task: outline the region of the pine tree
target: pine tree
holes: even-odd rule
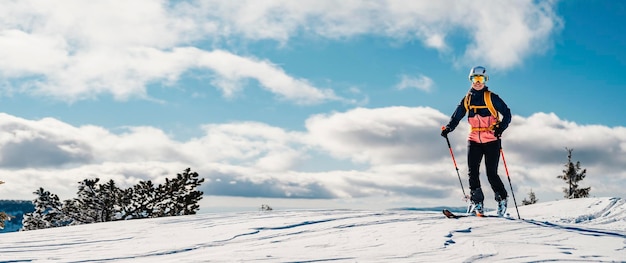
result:
[[[76,220],[82,223],[86,223],[107,222],[116,220],[121,209],[120,200],[122,199],[123,191],[116,186],[114,181],[111,180],[104,184],[98,184],[99,178],[93,179],[86,179],[79,183],[78,197],[76,199],[76,209],[80,211]]]
[[[568,155],[568,159],[562,174],[556,177],[562,179],[566,182],[568,186],[563,188],[564,197],[568,199],[581,198],[589,197],[590,187],[584,188],[579,188],[579,182],[583,180],[586,176],[587,169],[581,169],[581,166],[579,160],[575,165],[572,161],[572,155],[573,149],[566,148]]]
[[[81,211],[77,201],[76,199],[69,199],[63,201],[62,212],[64,221],[67,222],[67,225],[79,225],[83,223],[75,219],[80,218]]]
[[[42,188],[40,188],[33,193],[38,196],[33,202],[35,209],[32,213],[28,213],[24,215],[22,230],[32,230],[64,226],[69,224],[69,223],[62,210],[62,204],[58,196],[47,191]]]
[[[116,220],[120,216],[121,204],[121,199],[123,199],[123,195],[124,191],[116,186],[115,182],[111,179],[106,183],[102,185],[98,185],[99,206],[99,210],[100,214],[99,217],[101,221],[99,222],[107,222]]]
[[[204,180],[196,173],[187,168],[183,173],[172,179],[166,178],[166,183],[155,187],[151,181],[141,181],[136,185],[127,189],[119,189],[112,179],[104,184],[99,184],[99,178],[91,179],[86,179],[78,183],[77,197],[61,202],[57,196],[41,188],[34,192],[38,197],[33,202],[35,206],[35,211],[24,216],[22,231],[62,226],[132,219],[195,214],[199,207],[198,203],[202,198],[203,192],[196,190]]]
[[[522,205],[527,205],[534,204],[538,202],[538,198],[537,200],[535,193],[531,189],[529,193],[529,199],[528,201],[525,197],[522,201]]]
[[[147,181],[141,181],[133,187],[125,190],[122,198],[120,202],[121,210],[121,220],[144,218],[150,218],[154,217],[156,204],[158,203],[160,199],[157,195],[155,185],[149,180]]]
[[[195,214],[199,207],[198,203],[202,198],[203,192],[196,190],[204,181],[196,172],[191,172],[189,167],[175,178],[171,179],[167,178],[165,184],[160,184],[156,186],[149,180],[140,182],[132,188],[125,190],[121,203],[121,219],[152,218],[157,217],[186,215]]]
[[[100,204],[99,197],[97,191],[97,184],[99,181],[99,177],[94,179],[85,179],[79,183],[76,201],[77,208],[80,212],[75,219],[82,224],[88,224],[97,222],[101,222],[100,217]]]
[[[166,178],[166,183],[163,185],[159,185],[157,192],[162,198],[157,206],[158,210],[159,216],[169,216],[188,215],[195,214],[199,207],[198,203],[202,198],[203,192],[196,190],[196,189],[204,180],[204,178],[199,178],[199,175],[195,172],[191,172],[190,168],[186,168],[182,174],[177,174],[177,177],[171,180]]]

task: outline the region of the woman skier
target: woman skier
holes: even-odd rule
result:
[[[497,172],[500,158],[501,138],[502,134],[508,126],[511,120],[511,112],[505,102],[496,94],[489,91],[486,85],[488,78],[485,67],[477,66],[470,69],[469,79],[472,84],[468,93],[462,100],[451,117],[450,121],[442,130],[441,135],[445,137],[456,128],[462,118],[467,114],[471,129],[468,139],[468,164],[471,207],[469,212],[479,216],[483,215],[483,205],[484,197],[479,177],[479,166],[484,156],[487,178],[495,195],[495,199],[498,203],[498,215],[503,216],[506,211],[508,194],[502,181]],[[502,120],[499,119],[499,114],[502,114]]]

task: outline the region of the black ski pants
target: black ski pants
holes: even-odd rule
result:
[[[480,173],[479,170],[483,157],[485,160],[486,174],[491,187],[494,192],[496,201],[499,201],[508,197],[507,192],[501,179],[497,173],[500,157],[500,140],[486,143],[480,143],[469,141],[468,148],[468,160],[469,180],[471,199],[474,203],[483,202],[484,198],[479,177]]]

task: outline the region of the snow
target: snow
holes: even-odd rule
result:
[[[626,202],[619,198],[587,198],[548,202],[518,207],[523,220],[518,220],[513,201],[508,208],[512,218],[483,218],[469,217],[457,219],[447,219],[438,211],[419,211],[415,209],[402,209],[378,211],[348,210],[304,210],[216,213],[187,216],[113,222],[22,232],[0,234],[0,261],[5,262],[251,262],[259,261],[270,262],[462,262],[485,261],[491,262],[600,261],[626,261]]]

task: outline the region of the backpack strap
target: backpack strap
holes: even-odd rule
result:
[[[489,91],[485,91],[484,94],[484,99],[485,103],[491,114],[493,116],[498,120],[499,120],[499,113],[498,113],[493,105],[491,98],[491,92]]]
[[[484,100],[486,105],[482,106],[470,105],[471,97],[471,93],[468,93],[464,99],[464,104],[466,111],[470,110],[474,110],[475,114],[478,109],[482,109],[487,108],[492,116],[493,116],[498,120],[495,124],[490,127],[484,128],[472,128],[472,130],[476,129],[477,130],[493,130],[495,126],[499,123],[499,114],[497,110],[495,108],[491,99],[491,92],[487,90],[487,91],[484,92]]]
[[[468,112],[470,108],[471,92],[467,92],[469,93],[465,96],[464,101],[464,105],[466,112]]]

